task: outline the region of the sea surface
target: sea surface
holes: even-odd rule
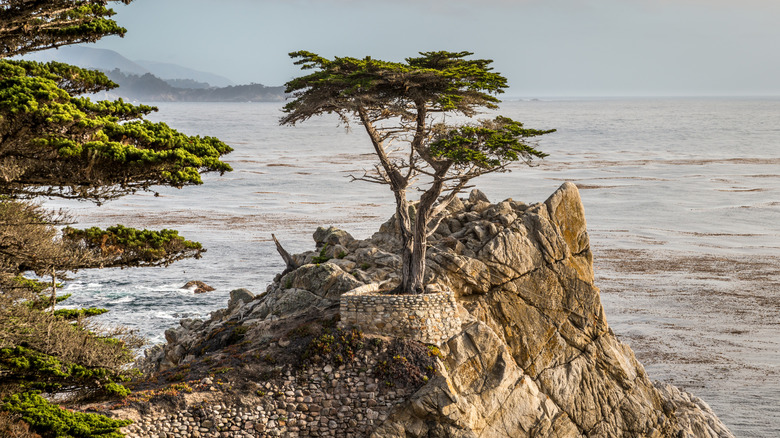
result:
[[[530,203],[543,201],[565,181],[577,183],[584,201],[596,275],[608,321],[620,340],[630,345],[653,379],[667,381],[704,399],[738,437],[780,437],[780,130],[780,98],[599,99],[514,100],[502,103],[500,113],[524,122],[530,128],[559,130],[540,139],[540,148],[551,155],[531,168],[518,165],[512,173],[487,175],[473,182],[494,202],[510,198]],[[231,289],[245,287],[259,294],[284,267],[270,238],[273,232],[291,253],[313,249],[312,232],[320,225],[335,225],[362,239],[371,235],[393,212],[393,199],[387,187],[348,181],[374,163],[373,149],[358,124],[347,130],[331,117],[316,118],[295,127],[278,127],[281,103],[162,103],[151,117],[189,134],[217,136],[236,150],[225,158],[235,169],[230,174],[205,176],[205,185],[182,189],[160,188],[157,196],[145,192],[99,206],[51,200],[47,205],[68,207],[82,226],[123,224],[128,226],[178,229],[185,237],[202,242],[209,250],[202,259],[179,262],[167,268],[81,271],[64,288],[73,295],[67,305],[107,307],[112,311],[99,317],[102,324],[124,324],[155,343],[163,341],[163,332],[182,318],[202,318],[226,304]],[[188,280],[201,280],[218,289],[199,296],[181,288]]]

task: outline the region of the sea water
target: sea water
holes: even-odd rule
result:
[[[551,155],[533,167],[516,166],[511,173],[487,175],[473,182],[494,202],[509,198],[530,203],[542,201],[567,180],[578,184],[585,208],[596,276],[609,323],[620,339],[631,346],[653,379],[670,382],[704,399],[738,437],[766,437],[780,434],[780,262],[780,99],[582,99],[504,101],[499,112],[537,129],[558,129],[540,139],[539,148]],[[126,325],[154,343],[163,341],[163,332],[183,318],[206,318],[209,312],[226,306],[230,289],[244,287],[260,294],[284,266],[270,238],[273,232],[291,253],[314,249],[311,233],[320,225],[341,227],[360,239],[370,236],[392,213],[395,201],[387,187],[349,180],[375,163],[370,143],[358,124],[346,129],[333,117],[316,118],[295,127],[278,126],[282,103],[162,103],[150,119],[161,120],[186,133],[217,136],[236,150],[225,158],[235,170],[223,175],[206,175],[203,186],[158,189],[158,194],[137,194],[101,206],[53,201],[49,205],[69,207],[82,227],[121,224],[142,228],[173,228],[209,249],[202,259],[182,261],[167,268],[80,271],[63,291],[74,294],[67,305],[105,307],[111,311],[99,317],[101,323]],[[189,280],[202,280],[217,290],[199,296],[181,287]]]

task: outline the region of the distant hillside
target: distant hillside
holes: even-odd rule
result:
[[[112,50],[93,48],[81,46],[64,46],[57,49],[52,49],[44,51],[36,52],[24,55],[24,59],[42,62],[56,61],[75,65],[80,67],[101,70],[110,70],[117,69],[130,74],[142,75],[151,72],[148,69],[126,58],[120,54]]]
[[[118,69],[125,73],[141,76],[150,73],[176,87],[187,88],[197,88],[220,87],[235,85],[233,81],[223,76],[196,70],[174,64],[150,61],[133,61],[112,50],[102,49],[76,45],[32,53],[24,56],[25,59],[43,62],[55,61],[103,71],[111,71]],[[205,87],[197,84],[206,83]]]
[[[128,74],[116,69],[106,73],[110,79],[118,84],[119,88],[112,90],[105,96],[98,97],[122,97],[127,99],[151,102],[183,101],[188,102],[248,102],[281,101],[285,99],[284,86],[269,87],[259,84],[204,88],[192,87],[174,87],[169,83],[149,73],[138,75]],[[190,81],[185,85],[192,85],[195,81]]]
[[[180,101],[199,102],[238,102],[281,101],[285,99],[284,87],[267,87],[261,84],[235,85],[230,79],[214,74],[195,70],[173,64],[148,61],[132,61],[114,51],[81,46],[67,46],[60,48],[24,55],[24,59],[42,62],[55,61],[67,63],[86,68],[104,71],[120,88],[98,94],[96,98],[123,98],[148,102]]]
[[[136,63],[145,68],[151,73],[169,83],[173,80],[189,79],[197,82],[206,83],[214,87],[224,87],[236,85],[232,80],[219,75],[200,71],[184,67],[175,64],[149,61],[137,60]]]
[[[204,89],[211,88],[211,84],[204,82],[199,82],[192,79],[166,79],[164,81],[173,87],[177,88],[194,89]]]

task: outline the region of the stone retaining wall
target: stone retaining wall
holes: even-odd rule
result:
[[[340,298],[340,306],[341,328],[355,327],[368,334],[414,339],[424,343],[440,345],[452,336],[460,332],[461,323],[453,293],[449,291],[442,291],[417,295],[393,295],[378,293],[379,284],[370,284],[345,293]]]
[[[304,437],[368,437],[377,426],[387,419],[390,411],[397,405],[404,402],[416,389],[391,387],[370,372],[378,366],[375,358],[365,358],[337,367],[329,365],[311,368],[301,376],[289,371],[285,377],[259,384],[256,394],[247,394],[241,404],[230,404],[223,401],[213,402],[195,402],[174,412],[159,412],[143,414],[140,420],[122,429],[128,438],[209,438]],[[218,395],[208,399],[221,399]]]

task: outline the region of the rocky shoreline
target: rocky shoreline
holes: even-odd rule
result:
[[[478,191],[453,205],[432,238],[425,280],[454,293],[461,322],[460,331],[435,350],[418,343],[417,349],[393,350],[392,340],[379,338],[379,347],[361,333],[336,330],[340,295],[366,284],[383,282],[391,285],[398,281],[397,235],[393,218],[370,239],[358,241],[342,230],[322,228],[313,234],[317,249],[293,256],[299,268],[278,276],[265,292],[256,296],[247,290],[233,291],[228,308],[213,313],[208,321],[184,320],[179,328],[166,331],[167,344],[148,351],[141,365],[158,383],[193,382],[192,393],[127,405],[112,414],[137,421],[125,430],[132,436],[325,436],[424,437],[733,437],[704,402],[673,387],[651,381],[629,347],[620,343],[609,328],[594,282],[592,260],[582,204],[576,187],[568,182],[543,203],[529,205],[509,199],[493,205]],[[417,381],[395,387],[392,369],[419,373]],[[431,360],[429,374],[419,372],[426,357]]]

